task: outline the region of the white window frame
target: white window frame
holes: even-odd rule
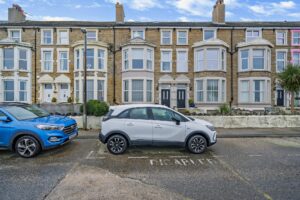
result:
[[[17,63],[18,61],[18,51],[16,47],[4,47],[6,48],[1,48],[1,52],[0,56],[1,60],[0,63],[1,61],[1,70],[4,71],[13,71],[17,68],[15,67],[19,64]],[[4,56],[4,50],[7,49],[12,49],[13,51],[13,65],[12,69],[9,69],[5,68],[4,62],[5,58],[4,59],[5,54]]]
[[[123,78],[122,81],[122,101],[124,104],[137,103],[154,103],[154,79],[146,77],[135,77],[133,78]],[[133,102],[132,99],[132,81],[135,80],[143,80],[143,101],[139,102]],[[152,90],[151,88],[152,94],[151,94],[152,96],[151,101],[147,101],[147,83],[148,79],[150,81],[152,81]],[[125,91],[128,91],[128,100],[126,103],[125,100],[124,94],[125,90],[125,86],[124,81],[128,81],[128,90]]]
[[[28,102],[28,101],[29,95],[28,97],[29,91],[28,93],[29,89],[29,81],[26,79],[19,79],[18,82],[18,98],[20,99],[17,99],[21,102]],[[26,99],[25,101],[21,101],[20,94],[20,92],[24,92],[26,95]],[[22,83],[20,82],[26,82],[26,86],[24,90],[21,90],[20,84]]]
[[[278,61],[283,61],[284,61],[284,69],[286,68],[288,61],[288,57],[287,59],[288,55],[288,49],[276,49],[276,56],[275,54],[276,58],[276,72],[278,73],[282,72],[278,70]],[[284,52],[285,54],[285,58],[283,60],[281,59],[279,60],[277,54],[278,56],[278,52]]]
[[[238,52],[238,66],[239,64],[238,70],[239,72],[256,71],[271,71],[271,49],[268,47],[257,46],[253,46],[253,47],[240,48]],[[254,69],[253,66],[253,50],[264,50],[264,69]],[[248,65],[248,69],[242,69],[242,61],[241,54],[242,50],[249,50]]]
[[[245,41],[248,42],[255,40],[256,39],[252,39],[252,40],[249,38],[254,38],[256,37],[253,37],[253,32],[258,31],[259,32],[259,36],[257,38],[262,38],[262,29],[260,28],[247,28],[245,32]],[[252,36],[248,38],[247,35],[247,34],[250,30],[252,32]]]
[[[54,69],[54,58],[53,60],[54,54],[54,49],[52,48],[41,48],[41,61],[40,59],[41,65],[41,72],[52,72],[54,71],[53,67]],[[44,67],[45,67],[44,64],[44,60],[45,62],[44,57],[44,51],[50,51],[51,53],[51,61],[50,59],[51,63],[51,69],[49,70],[45,70]]]
[[[53,45],[54,44],[53,29],[41,29],[41,44],[44,45]],[[46,31],[51,31],[51,43],[48,44],[44,43],[44,32]]]
[[[70,42],[69,29],[57,29],[57,45],[69,45]],[[60,32],[67,32],[67,42],[65,43],[61,43],[60,39],[61,40]]]
[[[28,49],[27,48],[23,48],[19,47],[17,48],[18,52],[18,62],[17,60],[19,68],[17,69],[20,71],[25,71],[25,72],[29,71],[30,61],[31,57],[30,59],[30,54]],[[26,52],[26,61],[27,63],[26,70],[22,69],[20,69],[19,61],[21,60],[20,55],[20,50],[25,50]],[[23,58],[22,60],[24,60]]]
[[[203,41],[205,41],[215,39],[217,38],[217,29],[213,28],[204,28],[203,31]],[[214,34],[213,38],[207,39],[205,39],[205,31],[213,31],[214,33]]]
[[[13,102],[17,101],[17,100],[18,92],[17,94],[18,89],[16,88],[19,88],[15,86],[17,86],[16,83],[16,79],[13,77],[5,77],[5,79],[2,79],[2,83],[3,95],[3,102]],[[11,101],[6,101],[5,98],[5,93],[6,91],[11,92],[13,93],[14,97],[15,98]],[[13,90],[5,90],[5,84],[4,82],[7,81],[12,81],[13,83],[13,88],[14,86]]]
[[[186,48],[178,48],[180,49],[176,49],[176,72],[179,73],[188,73],[189,69],[189,60],[188,49]],[[186,52],[186,71],[179,71],[179,66],[178,68],[180,60],[179,59],[179,55],[178,57],[179,52],[184,52],[182,51]]]
[[[276,30],[276,45],[279,46],[287,46],[288,44],[287,38],[288,34],[288,31],[286,30]],[[280,38],[283,39],[284,39],[284,43],[283,44],[279,44],[278,41],[279,33],[284,33],[284,38]]]
[[[10,39],[15,41],[12,37],[12,32],[14,31],[18,31],[19,33],[19,37],[18,42],[22,42],[22,29],[8,29],[8,38],[10,38]]]
[[[155,60],[154,55],[154,48],[149,46],[129,46],[122,49],[122,71],[154,71],[154,64]],[[143,68],[141,69],[133,69],[132,66],[132,61],[133,57],[132,52],[133,49],[143,49]],[[152,50],[152,65],[151,69],[148,69],[147,66],[147,51],[148,49]],[[125,69],[125,53],[126,49],[128,52],[128,69]]]
[[[145,28],[132,28],[131,31],[131,39],[135,39],[134,34],[134,32],[137,32],[142,31],[143,33],[143,34],[142,38],[139,38],[145,40]]]
[[[241,104],[260,104],[264,105],[267,104],[271,104],[271,79],[266,77],[249,77],[247,78],[239,78],[238,81],[238,103]],[[255,80],[264,81],[265,81],[265,89],[264,87],[262,91],[264,94],[264,101],[262,102],[255,102],[254,87],[254,81],[257,81]],[[249,81],[249,92],[248,97],[249,95],[249,101],[247,102],[242,102],[241,99],[241,82],[243,81]]]
[[[177,45],[188,45],[189,41],[189,33],[188,35],[189,31],[185,29],[177,29],[176,31]],[[179,40],[180,39],[179,36],[179,32],[185,32],[186,34],[186,39],[185,37],[186,41],[185,43],[180,43]]]
[[[172,45],[173,43],[173,30],[171,29],[162,29],[160,30],[161,38],[161,45]],[[169,44],[165,44],[163,41],[164,37],[163,36],[163,32],[170,32],[170,43]]]
[[[161,49],[161,63],[160,61],[161,70],[159,71],[168,73],[172,72],[172,62],[173,64],[172,60],[173,54],[173,50],[171,49]],[[166,61],[163,60],[163,52],[169,52],[170,54],[170,60]],[[170,62],[170,70],[163,70],[163,62]]]
[[[194,102],[200,104],[221,104],[226,102],[227,100],[227,82],[226,78],[222,77],[205,77],[203,78],[195,78],[194,83]],[[211,102],[207,101],[207,84],[208,80],[218,80],[218,101]],[[197,81],[203,81],[203,86],[202,90],[203,94],[203,101],[198,101],[197,98],[197,91],[198,93],[197,86]],[[224,80],[225,82],[225,86],[223,89],[222,84]],[[224,89],[225,91],[222,90]],[[223,98],[224,95],[224,100]]]
[[[194,51],[194,72],[209,71],[226,71],[227,67],[227,52],[226,48],[222,47],[215,47],[211,46],[213,47],[207,47],[195,48]],[[216,69],[208,69],[207,64],[207,51],[211,49],[218,49],[218,56],[219,54],[218,63],[218,68]],[[198,59],[197,52],[199,51],[203,51],[203,64],[202,69],[200,68],[198,68]],[[222,54],[224,51],[224,61],[222,58]],[[224,68],[223,70],[223,66],[224,64]]]
[[[67,48],[57,48],[57,72],[62,73],[68,73],[69,71],[70,60],[69,49]],[[60,54],[60,52],[67,52],[67,70],[61,70]]]
[[[90,32],[95,32],[95,38],[88,38],[87,36],[87,41],[98,41],[98,30],[96,29],[88,29],[85,31]]]

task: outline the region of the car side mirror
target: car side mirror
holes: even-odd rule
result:
[[[176,125],[180,125],[180,120],[176,118],[173,117],[172,120],[173,121],[177,122],[176,123]]]
[[[6,116],[0,116],[0,121],[5,122],[9,122],[11,120]]]

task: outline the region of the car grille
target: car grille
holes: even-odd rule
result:
[[[63,132],[66,134],[70,134],[74,132],[77,128],[77,124],[72,124],[74,125],[66,126],[63,130]]]

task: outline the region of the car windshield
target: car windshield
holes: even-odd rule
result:
[[[46,111],[36,106],[31,105],[25,106],[10,106],[5,108],[5,110],[15,117],[16,119],[21,120],[25,120],[37,118],[49,116],[50,114]]]

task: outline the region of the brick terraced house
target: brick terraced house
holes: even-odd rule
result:
[[[276,74],[284,69],[288,62],[300,64],[300,22],[225,22],[225,6],[222,0],[218,0],[213,9],[213,22],[125,22],[123,5],[116,3],[116,22],[54,21],[30,21],[26,20],[23,10],[15,5],[9,9],[8,21],[0,21],[0,102],[15,101],[33,103],[50,103],[54,97],[59,102],[67,102],[70,97],[74,103],[83,101],[83,53],[84,46],[82,28],[86,29],[88,42],[87,55],[87,98],[103,100],[113,104],[148,103],[157,103],[179,108],[188,108],[188,99],[193,99],[197,107],[207,110],[217,109],[222,104],[227,103],[234,107],[253,109],[263,109],[270,106],[283,106],[288,107],[290,103],[290,96],[281,88],[276,79]],[[299,99],[296,104],[300,106]]]

